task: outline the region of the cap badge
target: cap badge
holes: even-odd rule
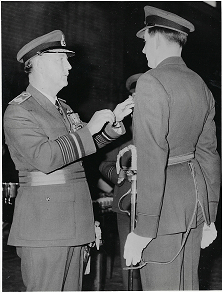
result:
[[[65,43],[64,35],[62,35],[61,42],[61,46],[66,46],[66,41]]]

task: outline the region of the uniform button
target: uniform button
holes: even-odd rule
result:
[[[48,197],[47,196],[46,201],[50,201],[50,197]]]

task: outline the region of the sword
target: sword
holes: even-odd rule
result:
[[[117,157],[116,167],[117,171],[117,174],[120,174],[121,170],[121,169],[127,172],[128,170],[128,179],[131,183],[131,206],[130,211],[131,209],[130,216],[130,232],[131,232],[135,229],[136,215],[136,198],[137,190],[136,186],[137,174],[137,156],[136,147],[133,145],[129,145],[120,151]],[[121,165],[121,158],[126,151],[131,151],[131,166],[129,167],[125,167]],[[128,282],[128,287],[129,291],[133,291],[133,269],[129,269],[128,271],[129,275]],[[133,267],[132,263],[130,267]]]

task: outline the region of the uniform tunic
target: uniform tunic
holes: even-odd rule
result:
[[[26,92],[12,101],[7,108],[4,115],[4,126],[6,142],[16,168],[19,172],[20,186],[15,203],[14,217],[8,241],[8,245],[36,247],[57,246],[71,246],[82,245],[94,241],[94,223],[91,199],[82,163],[82,159],[86,156],[95,153],[96,149],[104,146],[120,136],[109,124],[105,128],[100,134],[92,136],[86,126],[80,121],[83,126],[76,130],[72,123],[73,111],[66,103],[60,100],[65,115],[61,115],[53,103],[30,84]],[[51,184],[40,183],[36,185],[29,182],[29,177],[36,173],[50,175],[59,170],[65,173],[65,180],[60,182],[61,176]],[[122,125],[122,135],[125,130]]]
[[[134,114],[133,119],[134,128],[133,132],[135,145],[137,149],[138,160],[137,181],[137,225],[135,231],[138,235],[154,238],[158,235],[170,234],[186,231],[188,224],[193,212],[196,200],[200,203],[206,223],[214,222],[216,218],[220,187],[220,159],[216,150],[217,146],[214,118],[215,113],[214,98],[201,77],[187,67],[181,57],[170,57],[161,62],[156,68],[148,71],[140,77],[137,83]],[[188,163],[183,163],[167,166],[169,157],[175,157],[179,158],[189,153],[194,153],[195,157],[192,161],[194,169],[195,183],[192,174],[191,168]]]
[[[117,140],[119,141],[114,142],[112,146],[115,145],[116,147],[110,151],[106,153],[106,157],[105,158],[102,162],[99,167],[99,169],[102,175],[109,181],[114,184],[113,201],[112,206],[112,210],[115,212],[125,214],[127,213],[123,211],[129,211],[130,209],[130,194],[122,198],[122,196],[128,192],[131,187],[131,183],[126,179],[125,179],[120,183],[118,183],[118,176],[116,167],[117,157],[120,151],[126,147],[132,144],[132,138],[126,139],[124,134],[124,136],[119,139]],[[130,163],[130,156],[131,156],[130,152],[126,152],[124,155],[124,162],[126,165]]]
[[[141,270],[143,290],[198,290],[198,268],[203,219],[208,225],[216,220],[220,186],[220,159],[216,150],[217,146],[214,118],[215,113],[214,98],[201,77],[187,67],[181,57],[171,57],[164,60],[154,69],[150,70],[141,76],[137,82],[135,104],[133,119],[133,138],[137,151],[137,222],[134,232],[141,236],[154,238],[144,250],[142,256],[144,261],[148,262]],[[183,156],[195,156],[182,163]],[[177,160],[176,164],[170,165],[168,161]],[[149,263],[152,261],[160,263]]]

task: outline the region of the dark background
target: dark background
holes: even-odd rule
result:
[[[125,82],[130,75],[148,70],[146,57],[142,52],[144,42],[136,37],[136,32],[144,26],[144,6],[149,5],[161,8],[180,15],[195,24],[195,32],[191,33],[182,55],[187,65],[203,78],[213,93],[216,101],[216,119],[219,153],[220,151],[220,113],[221,77],[221,3],[217,2],[216,8],[200,1],[85,1],[40,2],[32,1],[1,1],[2,57],[2,106],[3,114],[8,102],[25,90],[28,83],[27,77],[23,70],[23,65],[16,60],[16,55],[20,48],[32,39],[56,29],[62,30],[66,37],[66,44],[76,52],[76,56],[69,59],[72,66],[69,77],[69,85],[60,92],[59,96],[67,101],[74,111],[79,112],[81,119],[87,122],[96,110],[107,108],[113,109],[115,105],[127,97]],[[3,143],[2,178],[3,182],[17,182],[18,178],[13,163],[10,158],[7,148],[4,144],[4,132],[3,135]],[[96,191],[97,175],[96,169],[102,157],[101,152],[88,158],[85,163],[92,192]]]
[[[216,9],[203,2],[175,1],[126,1],[122,2],[116,1],[71,1],[67,2],[5,1],[1,1],[2,37],[2,75],[3,111],[9,101],[22,92],[26,87],[28,82],[22,66],[16,59],[16,55],[20,48],[32,39],[56,29],[60,29],[65,33],[67,45],[76,52],[76,56],[69,59],[73,68],[69,77],[69,86],[63,89],[60,94],[73,108],[81,114],[82,119],[88,121],[94,112],[105,107],[112,107],[125,98],[125,79],[133,74],[147,71],[147,63],[144,53],[142,55],[143,41],[135,36],[136,32],[144,26],[144,6],[149,5],[158,7],[176,13],[192,22],[195,26],[195,32],[190,34],[187,44],[183,52],[183,57],[188,66],[199,74],[210,86],[213,91],[220,87],[221,49],[220,1]]]

